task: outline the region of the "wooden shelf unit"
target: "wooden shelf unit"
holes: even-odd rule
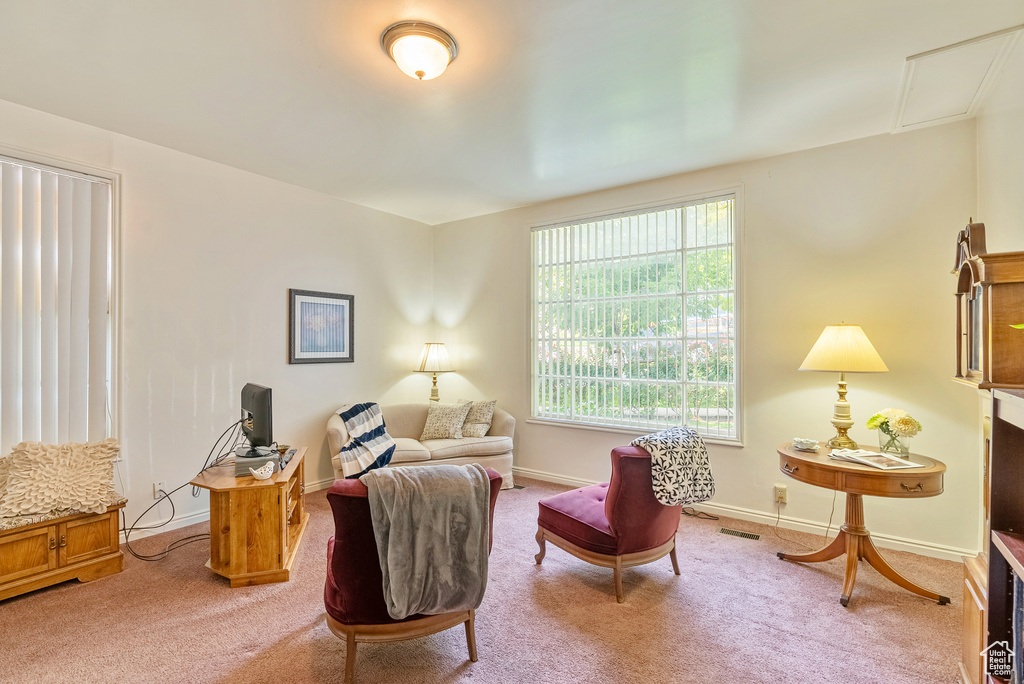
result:
[[[1005,640],[1012,644],[1013,572],[1024,569],[1022,562],[1024,555],[1024,391],[995,389],[992,393],[992,423],[990,476],[991,535],[988,554],[989,559],[986,645]]]
[[[100,514],[82,513],[43,521],[2,531],[0,535],[0,600],[73,579],[86,583],[123,570],[123,555],[119,548],[119,512],[125,505],[121,503]]]
[[[210,490],[211,557],[207,566],[216,573],[228,578],[232,587],[287,581],[310,516],[304,509],[304,455],[305,447],[298,449],[284,470],[265,480],[256,480],[253,476],[235,477],[233,467],[212,468],[199,474],[190,483]]]

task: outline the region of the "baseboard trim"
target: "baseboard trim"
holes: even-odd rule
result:
[[[136,529],[132,531],[130,540],[135,542],[139,540],[199,523],[204,522],[209,520],[209,509],[204,509],[182,516],[177,516],[162,526],[154,529]],[[141,528],[151,527],[155,525],[161,525],[162,520],[146,522],[140,521],[139,524]],[[120,532],[120,543],[125,543],[125,531]]]
[[[130,540],[135,541],[166,532],[203,522],[209,521],[210,512],[208,508],[182,516],[177,516],[171,521],[156,529],[138,529],[132,532]],[[309,493],[329,488],[335,479],[331,477],[323,480],[305,483],[305,491]],[[160,524],[161,521],[139,522],[140,527],[149,527]],[[120,543],[125,543],[125,536],[123,530],[120,534]]]
[[[520,476],[560,484],[564,484],[579,487],[592,485],[599,483],[596,481],[560,475],[544,471],[514,466],[512,470],[514,476]]]
[[[978,551],[872,532],[871,537],[878,547],[914,553],[929,557],[959,562],[966,556],[975,556]],[[773,526],[777,523],[775,514],[742,507],[714,503],[694,504],[695,509],[717,515]],[[597,484],[597,481],[561,475],[528,468],[513,467],[513,475],[577,487]],[[819,522],[782,515],[779,519],[779,528],[822,535],[829,527]],[[842,523],[841,519],[831,527],[833,534]]]
[[[305,484],[305,492],[311,492],[318,491],[329,488],[336,480],[333,476],[332,477],[312,482],[307,481]]]

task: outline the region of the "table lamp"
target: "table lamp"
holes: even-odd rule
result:
[[[847,390],[845,378],[845,372],[888,372],[887,367],[859,325],[828,325],[821,334],[799,368],[802,371],[827,371],[840,373],[840,379],[838,383],[838,399],[834,405],[834,414],[831,422],[836,428],[837,434],[828,441],[828,447],[854,449],[859,445],[846,434],[855,423],[851,418],[850,406],[846,399]]]
[[[432,387],[429,401],[438,402],[439,398],[437,386],[437,373],[454,372],[448,355],[443,343],[425,343],[420,359],[415,371],[432,373]]]

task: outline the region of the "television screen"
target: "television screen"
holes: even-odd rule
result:
[[[252,447],[268,447],[273,443],[272,430],[272,416],[271,389],[256,384],[248,383],[241,389],[241,409],[242,431]]]

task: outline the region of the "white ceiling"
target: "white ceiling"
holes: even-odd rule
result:
[[[4,99],[432,224],[734,161],[762,157],[887,132],[891,127],[905,57],[1024,22],[1024,0],[484,0],[88,0],[0,2],[0,98]],[[378,36],[387,25],[402,19],[423,19],[446,27],[459,42],[459,57],[440,78],[420,83],[402,74],[380,49]]]

